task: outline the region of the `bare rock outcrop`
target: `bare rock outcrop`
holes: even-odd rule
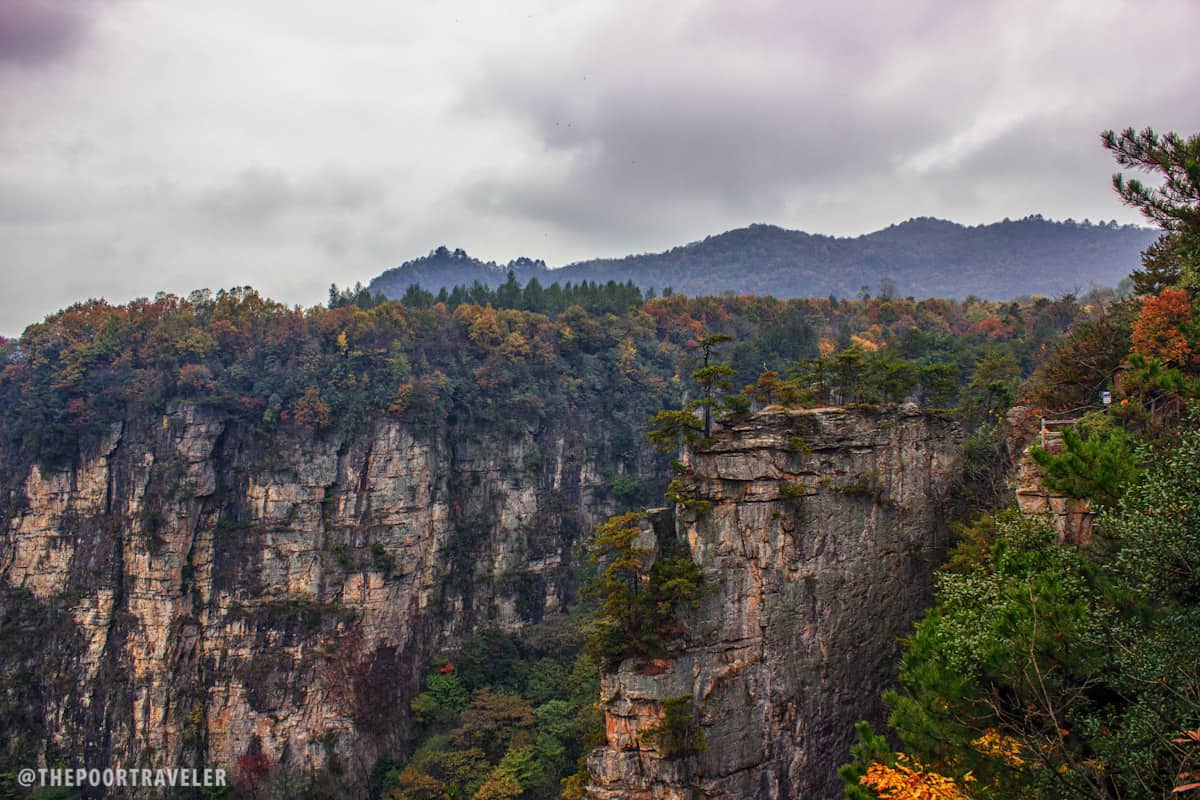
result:
[[[685,542],[711,588],[690,622],[689,639],[667,659],[648,663],[625,662],[619,670],[602,676],[602,706],[606,716],[607,744],[590,755],[590,800],[697,800],[701,798],[816,798],[837,795],[836,766],[846,762],[856,720],[881,718],[880,692],[894,680],[900,642],[931,597],[931,576],[948,543],[948,500],[961,474],[961,450],[954,424],[910,407],[894,411],[859,409],[766,410],[725,427],[711,444],[692,453],[680,493],[697,503],[678,506],[668,533]],[[701,752],[666,758],[647,731],[663,724],[667,701],[691,696],[697,727],[706,744]]]
[[[129,420],[88,445],[74,465],[47,472],[35,464],[5,480],[0,497],[0,677],[30,688],[0,712],[0,724],[12,757],[33,765],[67,753],[73,766],[226,766],[251,751],[300,771],[335,766],[349,787],[361,787],[378,754],[402,751],[409,730],[409,703],[431,654],[483,625],[514,629],[560,608],[575,592],[569,556],[577,538],[616,509],[601,491],[600,437],[569,428],[497,430],[407,425],[390,417],[370,420],[354,434],[317,433],[293,427],[258,432],[203,406],[178,402],[159,416]],[[639,465],[643,477],[659,474],[652,455]]]

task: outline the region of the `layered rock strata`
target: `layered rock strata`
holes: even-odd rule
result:
[[[602,707],[606,718],[607,744],[590,755],[590,800],[697,800],[701,798],[814,798],[838,795],[836,767],[847,760],[856,720],[881,718],[880,692],[894,681],[900,642],[930,599],[932,574],[948,544],[948,502],[961,474],[961,447],[953,424],[910,407],[896,411],[825,409],[794,411],[768,409],[719,431],[712,443],[692,453],[679,489],[686,501],[665,524],[660,517],[652,529],[681,539],[703,570],[709,591],[687,624],[690,633],[669,658],[648,663],[625,662],[618,671],[602,676]],[[653,730],[662,726],[669,700],[691,697],[696,731],[706,742],[702,752],[664,757]]]
[[[361,786],[379,753],[402,752],[409,730],[408,705],[431,654],[483,625],[514,629],[561,607],[575,592],[570,556],[579,536],[618,508],[604,493],[603,473],[618,464],[599,438],[569,428],[491,432],[444,426],[416,428],[388,418],[371,421],[351,436],[289,428],[268,433],[240,427],[211,409],[184,403],[154,417],[130,420],[86,447],[73,466],[47,471],[35,465],[10,475],[3,486],[0,532],[0,712],[10,761],[34,764],[63,759],[73,766],[227,766],[250,752],[301,771],[332,767],[351,786]],[[636,475],[653,476],[663,468],[649,456],[632,462]]]

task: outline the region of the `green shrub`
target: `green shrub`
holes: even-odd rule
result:
[[[376,541],[371,544],[372,565],[374,569],[382,572],[386,575],[390,575],[394,569],[395,565],[395,556],[387,550],[382,543]]]
[[[805,438],[799,435],[791,435],[787,442],[787,448],[790,452],[794,453],[807,455],[812,452],[811,447]]]
[[[797,509],[802,508],[807,495],[806,488],[801,484],[783,482],[779,486],[779,497],[782,502]]]
[[[1042,470],[1042,481],[1048,490],[1072,497],[1090,499],[1101,507],[1113,507],[1127,485],[1135,481],[1139,473],[1134,439],[1120,427],[1091,431],[1085,439],[1076,431],[1069,428],[1063,431],[1064,453],[1052,454],[1039,447],[1032,448],[1031,454]]]
[[[607,494],[624,506],[628,507],[646,502],[647,496],[647,489],[644,481],[635,474],[619,473],[612,476],[607,482],[604,488]]]
[[[663,718],[661,723],[645,729],[641,735],[641,740],[656,747],[662,756],[669,759],[685,757],[705,752],[706,747],[693,697],[689,694],[667,699],[663,704]]]

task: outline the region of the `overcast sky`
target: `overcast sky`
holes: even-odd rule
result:
[[[0,0],[0,332],[9,335],[76,299],[102,296],[119,302],[157,292],[249,284],[288,303],[318,304],[330,283],[353,284],[443,243],[498,262],[523,254],[559,265],[582,258],[658,250],[754,222],[854,236],[921,214],[973,224],[1029,214],[1139,222],[1108,188],[1113,165],[1097,134],[1110,126],[1200,131],[1195,79],[1200,73],[1200,4],[1193,0],[980,0],[695,1],[447,2],[376,0]]]

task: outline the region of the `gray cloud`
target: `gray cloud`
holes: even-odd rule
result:
[[[92,23],[96,0],[5,0],[0,5],[0,65],[7,64],[34,66],[54,61],[72,52],[82,41]]]
[[[951,174],[967,194],[981,194],[977,182],[1033,169],[1042,183],[1070,178],[1077,193],[1082,171],[1107,159],[1095,145],[1096,133],[1123,112],[1161,109],[1165,103],[1139,103],[1140,90],[1127,84],[1145,77],[1119,55],[1153,37],[1185,38],[1200,28],[1181,3],[1158,3],[1181,26],[1166,32],[1156,27],[1109,23],[1101,6],[1092,17],[1063,15],[1056,7],[1024,2],[995,3],[987,8],[926,0],[899,8],[886,2],[844,4],[835,8],[782,2],[708,3],[674,30],[668,19],[631,32],[623,19],[593,33],[587,47],[501,53],[484,66],[462,105],[473,112],[508,115],[557,160],[556,172],[485,178],[480,195],[491,209],[544,216],[547,221],[590,231],[628,218],[627,232],[636,234],[638,221],[664,207],[718,204],[728,212],[777,218],[787,199],[886,179],[910,198],[935,189],[940,174]],[[1090,174],[1103,197],[1104,172]]]
[[[234,227],[261,231],[263,226],[273,224],[288,216],[298,214],[351,214],[360,212],[383,201],[386,193],[378,181],[341,172],[326,172],[298,181],[281,170],[251,166],[241,171],[225,185],[201,191],[195,199],[195,208],[201,216]]]
[[[592,48],[581,54],[564,52],[548,60],[510,57],[489,66],[467,99],[467,105],[480,111],[513,115],[545,147],[564,156],[560,191],[573,194],[627,193],[626,203],[682,196],[716,198],[730,208],[777,203],[779,192],[798,181],[818,182],[846,170],[844,156],[852,153],[858,170],[878,170],[888,163],[889,149],[879,146],[883,129],[890,147],[921,141],[938,127],[938,111],[918,117],[900,113],[901,97],[872,100],[868,95],[874,73],[864,64],[850,63],[847,69],[834,71],[821,63],[819,54],[806,53],[807,41],[788,42],[787,50],[761,43],[755,56],[747,58],[737,42],[680,51],[663,42],[629,40],[619,26],[597,35]]]
[[[496,261],[527,254],[558,264],[581,258],[660,249],[755,221],[836,234],[856,234],[925,213],[971,223],[1033,214],[1140,221],[1108,188],[1112,162],[1096,141],[1100,129],[1130,125],[1200,131],[1200,109],[1193,101],[1200,19],[1194,0],[1000,0],[984,4],[935,0],[796,3],[761,0],[645,4],[630,0],[431,4],[361,0],[351,13],[321,0],[292,0],[286,9],[234,0],[122,3],[113,0],[0,0],[0,263],[7,290],[0,295],[0,332],[8,333],[82,296],[114,298],[250,283],[287,302],[320,303],[329,282],[352,283],[444,243]]]

